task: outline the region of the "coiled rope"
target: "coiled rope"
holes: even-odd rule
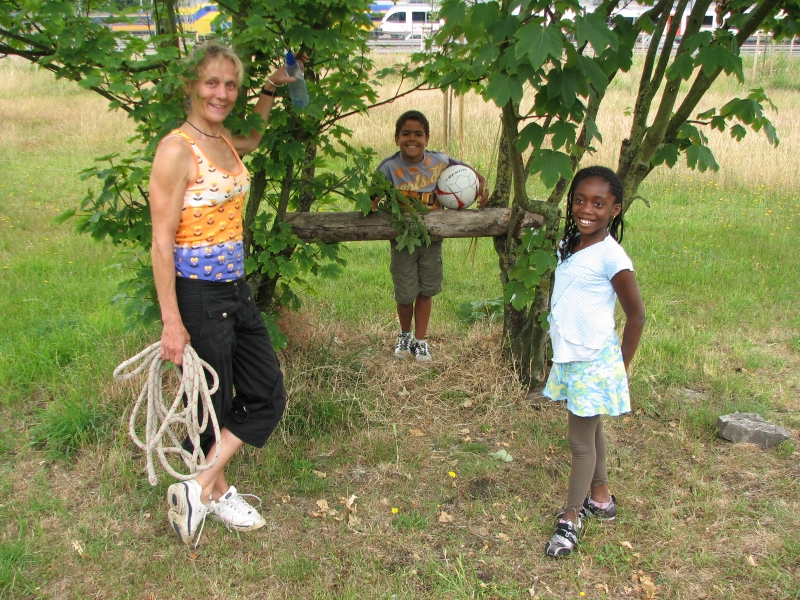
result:
[[[155,486],[157,482],[153,455],[157,454],[163,467],[171,476],[183,481],[196,478],[200,473],[213,467],[220,456],[220,431],[211,396],[218,389],[219,379],[213,368],[200,358],[189,344],[184,347],[180,386],[170,407],[165,406],[162,395],[162,377],[167,368],[160,354],[160,340],[119,365],[114,371],[113,376],[118,381],[128,380],[148,369],[147,379],[130,415],[129,434],[136,445],[145,452],[149,483]],[[206,430],[209,420],[214,430],[216,454],[208,464],[200,444],[200,434]],[[145,438],[144,443],[136,432],[136,420],[146,399],[147,405],[145,423]],[[188,474],[177,473],[167,460],[167,454],[178,454],[189,470]],[[173,429],[177,425],[184,425],[194,452],[187,451]],[[209,389],[203,368],[213,376],[213,386]],[[140,360],[141,364],[128,373],[123,372]],[[164,446],[165,436],[173,446]],[[202,413],[202,422],[198,422],[198,412]],[[202,403],[202,410],[198,411],[198,402]]]

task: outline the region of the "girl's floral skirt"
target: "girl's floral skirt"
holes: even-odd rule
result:
[[[542,393],[554,401],[566,400],[568,410],[576,416],[587,417],[598,415],[617,416],[631,411],[628,381],[620,348],[620,342],[616,332],[594,360],[585,362],[554,363],[545,387]]]

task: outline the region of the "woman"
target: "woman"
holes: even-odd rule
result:
[[[251,179],[239,156],[257,148],[263,134],[254,130],[247,137],[234,135],[222,125],[235,105],[243,77],[242,63],[232,50],[214,42],[198,45],[187,62],[194,67],[185,84],[190,108],[185,122],[162,140],[154,159],[150,184],[150,205],[153,231],[152,262],[163,326],[161,341],[161,357],[181,366],[185,344],[191,344],[198,355],[212,366],[219,376],[219,389],[212,398],[221,432],[219,459],[212,468],[202,472],[196,479],[171,485],[168,490],[169,523],[184,542],[191,545],[208,514],[240,532],[254,530],[265,525],[265,520],[224,477],[225,466],[244,443],[262,447],[279,422],[286,404],[286,392],[279,364],[260,313],[243,278],[242,210]],[[268,77],[254,109],[266,122],[274,104],[276,87],[295,80],[281,67]],[[215,456],[216,444],[212,430],[201,435],[201,445],[206,456]]]

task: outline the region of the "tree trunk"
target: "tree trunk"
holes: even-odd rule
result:
[[[294,234],[304,241],[312,241],[316,239],[326,242],[390,240],[397,236],[397,231],[391,224],[390,218],[386,213],[376,212],[365,216],[360,212],[350,212],[285,213],[285,221],[291,225]],[[506,236],[511,218],[512,208],[492,208],[479,210],[437,210],[420,216],[431,237],[437,239]],[[543,226],[545,220],[542,216],[531,213],[524,213],[518,221],[517,226],[538,228]]]
[[[531,350],[535,345],[534,332],[529,323],[529,308],[518,310],[510,303],[505,303],[504,310],[502,346],[503,354],[516,368],[521,382],[530,385],[535,372],[531,360]],[[505,130],[506,123],[504,120],[504,131],[500,138],[498,153],[496,186],[488,204],[492,206],[508,206],[513,183],[514,159],[511,154],[509,137]],[[494,237],[494,245],[500,269],[500,279],[504,289],[508,281],[508,273],[514,267],[516,260],[515,252],[519,242],[519,235],[508,235],[508,231]],[[516,156],[516,167],[520,166],[521,156]],[[540,217],[540,228],[544,223],[544,218]],[[534,375],[533,380],[537,379]]]

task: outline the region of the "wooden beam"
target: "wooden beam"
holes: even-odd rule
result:
[[[390,240],[397,237],[398,233],[392,226],[388,215],[378,211],[365,216],[360,212],[307,212],[305,213],[286,213],[286,220],[292,227],[295,234],[304,241],[318,239],[325,242]],[[507,234],[512,208],[492,208],[479,210],[435,210],[421,217],[433,239],[453,238],[489,237]],[[540,228],[544,226],[544,217],[531,213],[525,213],[520,222],[521,227]]]

